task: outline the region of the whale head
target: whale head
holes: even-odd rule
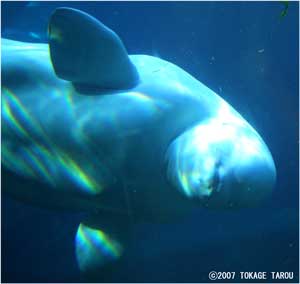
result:
[[[173,141],[167,152],[168,170],[168,177],[172,184],[182,193],[190,199],[199,201],[203,206],[211,208],[236,208],[251,207],[259,205],[261,201],[270,195],[274,186],[276,178],[276,171],[272,155],[263,140],[255,130],[237,113],[224,101],[221,102],[216,115],[202,122],[187,130]]]

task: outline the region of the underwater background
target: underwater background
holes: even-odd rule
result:
[[[185,70],[220,95],[238,111],[260,134],[270,149],[277,167],[277,183],[272,197],[258,208],[232,211],[218,211],[198,209],[184,219],[168,224],[139,224],[134,228],[135,242],[117,266],[103,270],[99,276],[98,282],[209,282],[208,271],[279,271],[294,272],[294,278],[291,282],[299,282],[299,200],[298,167],[299,95],[299,2],[282,1],[275,2],[83,2],[1,2],[1,13],[2,37],[23,41],[46,42],[48,18],[55,8],[65,6],[80,9],[96,17],[120,36],[130,54],[149,54],[172,62]],[[2,282],[75,282],[86,281],[79,275],[74,252],[74,237],[83,213],[55,211],[33,207],[13,200],[2,194],[1,203],[1,274]],[[2,177],[9,174],[2,168]]]

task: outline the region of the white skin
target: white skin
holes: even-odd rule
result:
[[[41,205],[62,207],[94,211],[100,210],[100,214],[81,223],[75,236],[76,258],[81,271],[96,270],[107,262],[118,259],[123,252],[123,244],[127,242],[128,212],[132,221],[147,220],[162,222],[180,216],[195,205],[217,208],[234,208],[255,206],[270,193],[275,181],[276,171],[271,154],[259,135],[227,102],[182,69],[171,63],[154,57],[142,55],[132,55],[129,62],[125,49],[117,35],[88,15],[72,9],[63,8],[56,10],[49,22],[50,44],[57,72],[63,78],[84,79],[80,87],[60,78],[55,74],[50,57],[48,45],[25,43],[2,39],[2,164],[9,170],[28,179],[33,179],[42,183],[34,187],[16,186],[3,189],[19,199]],[[133,79],[135,86],[126,90],[114,90],[85,88],[84,82],[94,83],[99,73],[103,84],[118,82],[122,85]],[[85,35],[88,43],[94,44],[92,35],[103,40],[104,45],[93,45],[90,53],[86,42],[70,36],[74,33],[73,28]],[[101,66],[94,64],[95,54],[101,56]],[[63,42],[65,31],[70,41]],[[111,51],[114,57],[102,57]],[[140,79],[136,85],[136,74],[134,65]],[[76,51],[83,56],[74,59]],[[64,53],[74,46],[73,53]],[[86,61],[86,70],[80,70]],[[123,198],[125,202],[117,202]]]
[[[254,165],[257,156],[270,177],[259,189],[269,194],[275,179],[275,168],[271,155],[262,140],[253,128],[227,103],[223,99],[183,70],[171,63],[154,57],[139,55],[129,56],[140,76],[140,82],[130,90],[113,91],[87,95],[77,92],[70,82],[59,79],[53,71],[47,44],[33,44],[2,40],[2,163],[9,169],[27,177],[37,179],[48,184],[58,192],[63,191],[70,195],[95,196],[107,192],[120,181],[133,185],[134,191],[152,191],[137,197],[135,202],[145,203],[146,195],[150,204],[163,207],[167,199],[172,201],[172,191],[164,192],[162,182],[164,178],[169,179],[170,187],[178,188],[185,200],[193,198],[204,199],[213,191],[213,182],[220,179],[237,166],[240,169],[239,154],[247,155],[250,164]],[[256,153],[246,152],[247,141],[253,143]],[[219,165],[224,172],[216,174],[215,165]],[[145,178],[151,179],[151,188],[145,184]],[[232,193],[225,195],[226,205],[231,202],[227,200]],[[158,170],[164,168],[167,163],[168,173]],[[249,140],[237,143],[241,136]],[[218,181],[214,189],[222,190]],[[189,129],[197,124],[196,131]],[[200,148],[206,143],[206,151]],[[250,194],[247,203],[252,204]],[[204,168],[207,163],[212,165]],[[240,148],[232,147],[238,144]]]

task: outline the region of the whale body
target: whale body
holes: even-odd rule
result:
[[[89,217],[80,224],[75,239],[76,255],[80,270],[84,272],[94,270],[109,262],[120,258],[129,239],[128,227],[137,222],[148,220],[162,222],[181,216],[195,206],[222,209],[230,209],[257,206],[271,194],[276,178],[276,170],[270,151],[254,128],[221,97],[176,65],[161,59],[146,55],[129,55],[119,37],[112,31],[97,20],[84,12],[68,8],[59,8],[50,17],[48,30],[49,44],[29,43],[2,39],[2,87],[2,166],[25,180],[35,180],[37,185],[25,189],[19,186],[2,189],[17,199],[37,205],[89,211]]]

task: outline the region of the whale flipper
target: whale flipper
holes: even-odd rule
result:
[[[81,11],[69,8],[57,8],[51,17],[48,26],[49,46],[51,59],[56,75],[62,79],[73,82],[74,86],[84,93],[85,89],[89,90],[93,88],[97,90],[108,89],[127,89],[133,87],[138,83],[139,77],[138,73],[135,67],[131,62],[124,46],[118,35],[104,25],[93,17]]]
[[[75,239],[75,251],[77,262],[81,272],[90,276],[99,272],[100,269],[110,263],[116,262],[122,256],[125,246],[127,246],[130,234],[131,225],[129,216],[125,214],[113,214],[110,212],[101,211],[101,212],[88,215],[86,219],[82,221],[78,227]]]
[[[87,273],[96,269],[111,261],[115,261],[121,256],[122,252],[122,247],[119,242],[112,238],[103,231],[99,229],[92,228],[81,223],[78,228],[76,235],[76,257],[78,265],[81,271]]]

